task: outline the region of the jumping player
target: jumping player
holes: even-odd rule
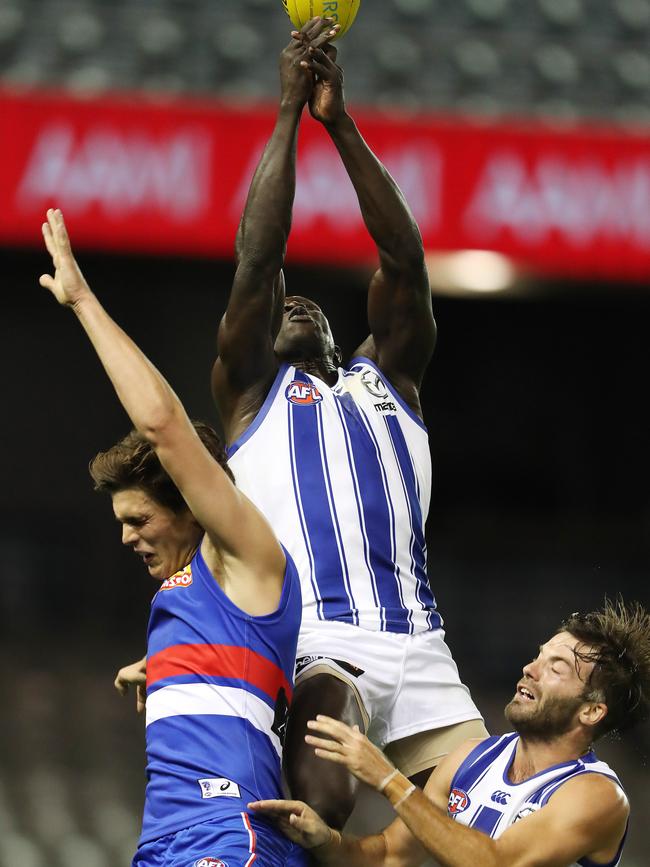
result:
[[[61,212],[50,210],[42,231],[56,270],[54,277],[44,274],[39,281],[62,304],[73,310],[87,334],[136,429],[124,439],[92,461],[91,472],[97,488],[110,493],[115,516],[122,526],[122,541],[141,556],[150,574],[162,584],[152,603],[147,650],[147,783],[142,836],[133,862],[136,867],[191,867],[198,864],[276,865],[304,864],[305,853],[268,824],[250,816],[245,806],[252,796],[279,795],[281,743],[291,691],[297,638],[301,614],[300,586],[294,567],[259,510],[234,486],[222,445],[209,427],[191,423],[169,385],[101,306],[84,279],[73,256]]]
[[[630,808],[617,775],[593,753],[592,742],[611,731],[621,732],[647,717],[650,705],[650,615],[639,605],[627,606],[621,601],[586,615],[572,614],[523,670],[523,676],[504,714],[516,732],[462,745],[437,767],[422,792],[405,779],[361,733],[325,716],[309,723],[312,734],[306,737],[319,756],[347,769],[389,798],[399,816],[382,834],[360,839],[349,838],[327,827],[308,806],[295,802],[250,804],[251,808],[276,817],[290,838],[309,848],[320,863],[355,867],[417,867],[431,854],[442,867],[566,867],[575,863],[588,867],[615,867],[620,863]]]
[[[307,801],[335,827],[341,828],[353,808],[358,783],[342,768],[317,762],[303,741],[307,721],[321,712],[368,732],[408,776],[424,784],[434,765],[466,738],[488,734],[445,644],[441,620],[427,576],[424,528],[430,499],[431,465],[427,434],[418,393],[437,338],[421,235],[399,188],[365,142],[345,107],[342,72],[327,41],[335,33],[331,19],[315,18],[298,32],[280,56],[281,98],[276,124],[253,179],[237,237],[237,271],[218,337],[219,356],[213,369],[213,390],[227,435],[229,460],[240,487],[261,510],[292,555],[301,578],[304,609],[298,652],[296,689],[284,752],[288,781],[293,795]],[[369,286],[368,317],[371,332],[345,367],[322,309],[305,297],[286,297],[282,268],[292,219],[298,130],[305,105],[333,141],[356,191],[363,218],[379,252],[379,266]]]

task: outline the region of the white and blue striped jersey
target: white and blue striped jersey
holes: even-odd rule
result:
[[[456,821],[497,838],[516,822],[544,807],[554,793],[568,780],[580,775],[597,773],[608,777],[622,788],[620,781],[614,772],[591,751],[578,759],[553,766],[520,783],[509,782],[508,774],[515,756],[519,735],[511,733],[501,736],[488,737],[473,749],[458,769],[452,781],[448,805],[448,815]],[[581,867],[616,867],[620,862],[625,839],[624,835],[616,856],[608,865],[596,865],[586,857],[579,859],[577,863]]]
[[[339,369],[338,382],[334,386],[283,363],[260,411],[248,429],[229,447],[229,461],[239,488],[260,508],[295,562],[301,580],[303,600],[303,623],[336,620],[379,632],[416,633],[440,627],[441,621],[427,577],[424,528],[429,506],[431,486],[431,463],[427,431],[421,419],[410,409],[369,359],[356,357],[347,369]]]

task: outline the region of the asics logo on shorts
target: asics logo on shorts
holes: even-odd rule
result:
[[[203,857],[194,863],[193,867],[228,867],[227,863],[219,859],[211,857]]]

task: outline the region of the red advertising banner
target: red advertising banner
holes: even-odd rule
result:
[[[252,174],[274,123],[274,109],[243,110],[210,102],[156,103],[128,98],[87,101],[57,95],[0,93],[1,187],[0,245],[40,245],[40,227],[45,209],[53,204],[63,207],[77,246],[98,249],[231,257],[236,229]],[[650,278],[650,137],[598,128],[564,129],[518,124],[482,125],[425,117],[406,120],[361,111],[355,118],[370,145],[397,179],[419,222],[427,250],[488,249],[506,253],[522,263],[548,272],[642,280]],[[356,198],[339,157],[324,129],[306,115],[301,131],[294,222],[289,252],[292,261],[340,264],[365,263],[375,252],[361,219]]]

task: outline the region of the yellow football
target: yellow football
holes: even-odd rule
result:
[[[302,28],[311,18],[318,16],[333,18],[335,22],[340,25],[340,30],[335,38],[339,38],[349,30],[355,20],[361,0],[283,0],[284,7],[294,26],[298,29]]]

